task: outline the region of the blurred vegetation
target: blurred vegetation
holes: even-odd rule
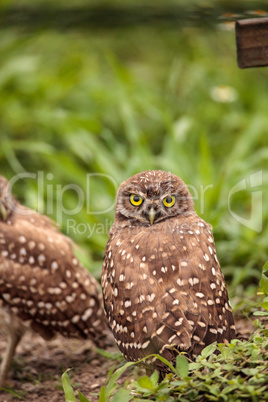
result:
[[[268,257],[267,236],[268,204],[264,196],[267,189],[268,129],[267,101],[268,81],[268,68],[243,70],[237,68],[233,24],[224,22],[222,18],[213,19],[209,27],[186,20],[182,23],[158,23],[157,19],[147,24],[120,24],[107,27],[101,25],[80,29],[79,22],[61,29],[56,22],[31,26],[22,6],[41,6],[40,11],[53,7],[52,2],[6,1],[2,4],[0,24],[1,37],[0,46],[0,173],[10,179],[23,172],[25,178],[14,183],[14,192],[24,204],[56,219],[63,229],[80,247],[79,256],[96,277],[100,277],[103,253],[114,214],[113,207],[117,187],[123,180],[140,171],[148,169],[163,169],[178,175],[188,184],[195,199],[196,211],[213,226],[219,259],[230,286],[230,294],[234,296],[255,295],[256,287],[261,275],[261,268]],[[246,188],[232,195],[230,203],[232,212],[250,221],[257,230],[241,224],[229,211],[228,198],[233,187],[245,178]],[[250,188],[250,175],[261,171],[263,185]],[[263,191],[263,197],[256,198],[252,206],[252,191]],[[166,4],[185,7],[186,1],[174,1]],[[13,21],[9,10],[22,9]],[[90,9],[89,2],[80,1],[78,6]],[[102,5],[105,14],[105,2],[92,2],[92,6]],[[127,8],[127,3],[116,1],[117,6]],[[227,11],[229,2],[218,2],[226,6],[219,11]],[[68,8],[71,2],[58,2],[63,7]],[[26,172],[35,173],[39,179],[27,176]],[[255,2],[246,2],[245,7],[250,7]],[[196,0],[186,4],[197,5]],[[89,180],[87,174],[96,174]],[[259,219],[262,206],[261,228]],[[209,2],[200,2],[207,7]]]

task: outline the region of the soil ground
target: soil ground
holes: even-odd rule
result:
[[[24,336],[17,348],[8,384],[10,392],[0,391],[0,402],[8,402],[22,400],[29,402],[64,402],[65,398],[61,383],[61,376],[64,371],[69,368],[74,369],[68,373],[73,386],[78,389],[92,402],[98,401],[98,396],[100,388],[105,382],[109,370],[113,367],[117,368],[121,362],[108,359],[95,351],[93,344],[89,341],[83,341],[65,338],[58,336],[53,340],[48,342],[44,341],[40,336],[32,332],[28,332]],[[254,325],[249,319],[236,319],[236,327],[239,338],[246,339],[254,332]],[[6,346],[6,338],[1,333],[0,338],[0,354],[2,354]],[[111,346],[107,350],[112,353],[118,351],[117,346]],[[14,393],[18,394],[17,398]]]

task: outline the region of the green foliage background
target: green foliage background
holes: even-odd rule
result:
[[[11,7],[17,8],[18,2],[6,1],[0,25],[0,173],[10,179],[18,174],[27,172],[43,174],[44,182],[42,186],[33,178],[17,181],[13,189],[20,200],[28,206],[47,214],[59,222],[62,228],[81,248],[78,253],[87,268],[99,279],[104,250],[114,213],[112,208],[117,188],[121,181],[140,171],[148,169],[163,169],[177,174],[188,184],[195,198],[196,211],[213,226],[219,259],[230,286],[231,295],[255,294],[262,266],[267,259],[268,209],[265,193],[267,189],[268,129],[267,99],[268,85],[268,68],[239,70],[236,62],[234,30],[218,18],[211,27],[186,21],[182,24],[157,23],[124,25],[89,27],[72,26],[62,30],[52,23],[33,29],[29,25],[4,23],[4,13]],[[263,192],[263,197],[253,209],[259,211],[262,205],[262,230],[255,231],[239,223],[228,210],[228,197],[232,187],[245,178],[248,188],[234,195],[231,202],[232,211],[249,220],[252,206],[249,176],[262,170],[263,186],[254,188]],[[61,200],[66,211],[77,207],[77,192],[63,187],[73,183],[81,188],[86,196],[87,174],[97,174],[91,181],[89,197],[79,212],[72,214],[62,213]],[[82,6],[90,7],[88,2],[78,2]],[[33,2],[20,2],[32,6]],[[68,1],[64,7],[71,7]],[[181,5],[181,1],[171,3]]]

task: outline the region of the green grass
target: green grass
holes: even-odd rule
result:
[[[92,30],[67,29],[63,31],[43,28],[36,31],[13,27],[1,29],[0,56],[0,140],[0,173],[10,179],[19,174],[33,173],[38,175],[39,180],[28,177],[15,183],[14,192],[23,203],[57,220],[63,229],[79,246],[78,255],[85,265],[96,277],[100,278],[103,253],[114,214],[112,207],[119,183],[137,172],[148,169],[164,169],[179,175],[189,186],[194,197],[197,213],[213,225],[217,251],[235,309],[239,311],[254,302],[263,264],[268,258],[267,238],[268,234],[268,204],[264,198],[267,190],[268,128],[267,106],[268,68],[239,70],[236,63],[234,32],[215,25],[213,29],[189,25],[152,24],[140,26]],[[204,390],[202,383],[203,370],[210,370],[201,358],[196,378],[191,374],[193,366],[189,366],[190,377],[187,381],[169,377],[162,389],[154,384],[155,395],[178,395],[182,388],[193,399],[194,392],[208,392],[211,400],[219,400],[211,389]],[[246,345],[234,344],[224,352],[234,351],[235,366],[239,367],[245,353],[254,345],[263,353],[260,338],[264,332],[259,331]],[[230,201],[232,212],[245,219],[252,218],[250,222],[257,230],[242,224],[229,212],[228,197],[233,188],[245,178],[246,188],[233,195]],[[89,196],[78,209],[78,187],[72,190],[65,187],[74,182],[84,194],[87,187],[87,175],[92,173]],[[262,184],[250,189],[250,176],[262,171]],[[222,366],[215,383],[223,384],[230,379]],[[142,400],[145,392],[139,383],[133,383],[133,387]],[[238,373],[236,389],[244,389],[243,373]],[[215,370],[220,358],[211,355],[209,359]],[[257,366],[254,362],[250,378],[258,378]],[[262,193],[252,203],[252,194]],[[125,395],[130,390],[122,388],[118,391]],[[243,390],[247,399],[249,390]]]
[[[101,262],[109,227],[113,219],[113,210],[98,214],[87,214],[85,202],[80,211],[70,216],[61,209],[61,198],[66,211],[76,208],[77,193],[70,190],[62,191],[63,186],[74,183],[86,191],[86,173],[101,173],[112,178],[116,185],[134,173],[147,169],[165,169],[179,175],[191,187],[198,213],[213,225],[219,257],[228,280],[233,280],[235,289],[241,283],[245,288],[257,284],[261,267],[267,258],[267,203],[263,203],[262,231],[257,232],[242,225],[233,218],[228,209],[228,194],[235,184],[259,170],[263,172],[263,192],[267,187],[267,167],[268,149],[266,140],[268,123],[266,103],[267,85],[267,73],[265,69],[240,70],[236,67],[234,33],[218,29],[205,31],[200,28],[160,29],[156,26],[92,33],[45,31],[26,33],[7,29],[2,32],[0,46],[1,132],[0,171],[9,178],[24,172],[44,172],[44,193],[35,179],[19,180],[14,187],[14,191],[24,203],[52,216],[81,247],[83,262],[96,276],[100,276]],[[99,211],[110,207],[114,201],[116,190],[112,182],[102,176],[91,181],[90,211]],[[249,219],[252,195],[249,189],[236,194],[232,199],[232,210]],[[223,85],[229,87],[236,93],[236,99],[226,104],[212,97],[213,89]],[[76,225],[68,229],[68,219],[75,219]],[[94,235],[89,230],[78,223],[88,224]],[[52,181],[46,178],[50,172],[53,176]]]

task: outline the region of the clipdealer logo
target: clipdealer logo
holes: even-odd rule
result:
[[[81,187],[73,182],[65,185],[53,183],[54,176],[53,173],[46,173],[39,171],[36,173],[24,172],[14,176],[10,181],[10,191],[14,193],[13,188],[20,180],[35,180],[37,183],[37,190],[36,209],[38,213],[44,214],[55,218],[60,227],[64,221],[67,234],[74,235],[78,234],[83,235],[89,238],[96,234],[108,234],[113,221],[106,218],[103,220],[96,218],[96,223],[83,222],[77,221],[76,216],[85,208],[88,215],[92,216],[104,215],[114,210],[117,190],[120,184],[110,175],[102,173],[87,173],[85,180],[85,186]],[[240,224],[248,228],[257,232],[262,231],[263,221],[263,192],[262,188],[263,180],[263,172],[260,170],[244,178],[234,185],[229,191],[226,202],[226,206],[232,218]],[[204,214],[206,205],[206,192],[214,188],[212,184],[205,186],[201,185],[197,187],[190,185],[187,186],[191,193],[194,201],[198,201],[200,215]],[[241,191],[247,191],[250,195],[251,199],[250,204],[250,212],[245,215],[232,208],[232,198]],[[27,214],[29,215],[37,212],[22,208],[17,208],[15,213]],[[104,197],[107,185],[114,190],[113,196]],[[72,191],[72,207],[63,202]],[[96,184],[101,191],[96,195]]]
[[[254,231],[258,232],[262,232],[263,222],[263,193],[262,189],[263,181],[263,172],[264,171],[260,170],[244,178],[234,185],[229,192],[228,197],[228,208],[231,215],[234,219],[242,225]],[[248,216],[243,216],[233,211],[231,205],[231,201],[233,196],[241,191],[245,191],[249,192],[251,197],[250,208],[251,208]]]

